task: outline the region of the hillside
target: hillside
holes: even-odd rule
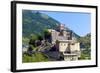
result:
[[[62,24],[61,23],[49,16],[43,13],[42,13],[35,11],[27,10],[23,10],[23,14],[22,12],[23,16],[23,28],[22,26],[23,30],[23,37],[30,37],[31,34],[38,34],[43,35],[43,30],[45,29],[49,29],[47,28],[52,29],[56,29],[58,25]],[[81,37],[75,33],[74,32],[73,30],[72,33],[73,31],[73,36],[77,38]],[[66,29],[69,29],[70,30],[67,26]]]
[[[29,37],[31,33],[32,34],[42,34],[44,29],[51,28],[55,29],[57,26],[58,25],[61,23],[52,18],[47,15],[46,15],[42,13],[37,12],[33,12],[29,10],[23,10],[23,36],[25,37]]]
[[[83,37],[81,37],[77,40],[81,43],[81,47],[84,48],[88,48],[86,49],[91,48],[91,33],[89,33]]]
[[[91,48],[92,50],[91,45],[91,33],[89,33],[83,37],[81,37],[77,40],[80,42],[81,54],[80,60],[81,59],[91,59]]]

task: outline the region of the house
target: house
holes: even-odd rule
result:
[[[57,44],[58,44],[59,48],[59,52],[62,52],[64,56],[64,60],[68,60],[66,61],[71,60],[78,60],[78,59],[80,56],[80,46],[79,42],[73,42],[73,40],[59,40]]]

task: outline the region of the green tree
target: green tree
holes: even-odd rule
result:
[[[22,42],[24,45],[28,45],[29,41],[29,39],[25,37],[22,37]]]
[[[23,63],[27,63],[30,62],[28,63],[33,62],[44,62],[49,61],[49,60],[48,56],[40,52],[37,52],[31,55],[31,56],[27,54],[23,54],[23,61],[22,59]]]
[[[85,48],[81,51],[81,55],[80,59],[91,59],[91,34],[89,33],[90,34],[85,35],[87,36],[81,37],[77,40],[82,44],[80,44],[81,48]]]
[[[38,40],[41,40],[39,41],[43,40],[43,36],[42,36],[38,34],[37,36]]]
[[[36,35],[32,34],[31,33],[31,38],[29,42],[29,46],[30,45],[36,46],[35,41],[39,39],[38,38]]]
[[[45,39],[50,39],[51,35],[51,33],[47,30],[49,29],[45,29],[44,31],[44,35]]]

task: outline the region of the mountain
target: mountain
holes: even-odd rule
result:
[[[52,18],[47,15],[44,14],[39,12],[33,12],[29,10],[23,10],[23,36],[26,37],[30,36],[30,34],[34,33],[35,34],[39,34],[43,33],[43,30],[49,28],[53,28],[54,30],[57,26],[58,25],[61,23]]]
[[[22,18],[23,23],[23,27],[22,25],[23,31],[22,30],[23,34],[23,37],[28,37],[32,34],[43,34],[43,30],[46,29],[56,29],[58,25],[62,24],[61,23],[49,16],[43,13],[38,12],[38,11],[24,10],[22,12],[22,16],[23,20]],[[79,38],[80,36],[75,33],[74,32],[73,30],[72,33],[73,31],[73,36]]]

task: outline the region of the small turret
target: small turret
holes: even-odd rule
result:
[[[57,28],[58,31],[61,31],[65,30],[65,25],[64,24],[60,24]]]

